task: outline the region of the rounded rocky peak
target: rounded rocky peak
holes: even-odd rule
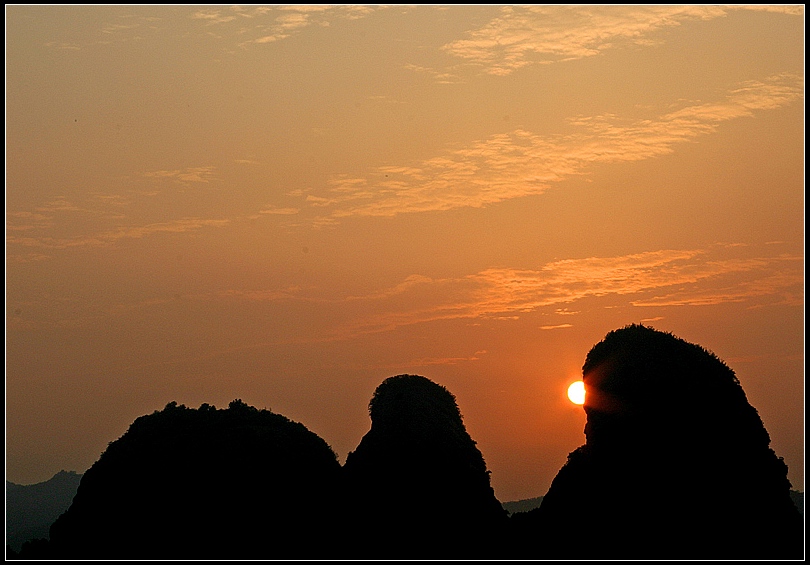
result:
[[[378,386],[369,404],[369,413],[373,423],[383,424],[400,420],[417,418],[444,419],[458,424],[462,422],[461,414],[456,402],[455,396],[444,387],[425,377],[417,375],[404,374],[387,378]]]

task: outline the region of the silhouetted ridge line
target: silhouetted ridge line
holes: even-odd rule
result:
[[[96,463],[83,475],[70,507],[51,525],[50,538],[25,543],[18,558],[59,559],[653,559],[802,559],[804,552],[803,518],[793,501],[804,499],[790,489],[785,462],[770,447],[770,437],[733,371],[712,352],[667,333],[637,324],[612,331],[589,351],[584,362],[586,444],[571,452],[537,508],[508,514],[494,494],[484,457],[467,431],[455,397],[447,389],[420,375],[396,375],[379,384],[369,403],[370,428],[341,468],[329,444],[301,424],[235,400],[223,411],[204,403],[196,410],[171,402],[162,410],[136,419],[123,436],[109,444]]]

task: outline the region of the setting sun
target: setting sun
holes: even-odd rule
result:
[[[585,398],[585,390],[583,381],[579,380],[574,382],[569,386],[567,391],[568,397],[572,403],[579,405],[584,404]]]

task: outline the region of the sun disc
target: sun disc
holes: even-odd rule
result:
[[[572,383],[568,388],[567,394],[570,401],[575,404],[580,405],[584,404],[585,398],[585,389],[583,381],[579,380]]]

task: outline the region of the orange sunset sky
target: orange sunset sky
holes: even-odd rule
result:
[[[613,329],[640,322],[710,349],[734,370],[789,468],[793,488],[804,489],[804,6],[727,6],[313,6],[14,6],[6,11],[6,478],[21,485],[44,481],[62,469],[83,472],[139,417],[175,401],[194,408],[205,402],[224,409],[235,398],[303,423],[330,444],[342,462],[371,426],[366,405],[382,379],[404,373],[423,375],[454,393],[468,430],[485,457],[498,499],[506,501],[543,495],[569,453],[584,442],[585,412],[565,397],[591,348]]]

